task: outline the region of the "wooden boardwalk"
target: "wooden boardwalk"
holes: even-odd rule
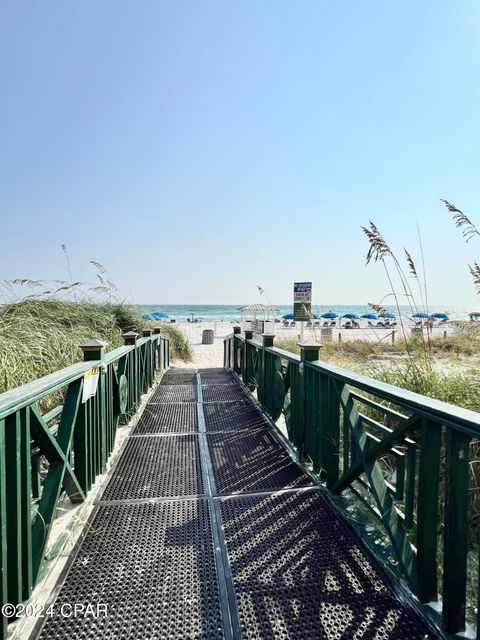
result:
[[[280,434],[263,416],[230,372],[216,369],[196,371],[181,369],[168,371],[155,391],[123,449],[51,601],[53,615],[46,617],[33,635],[43,638],[142,639],[232,638],[265,639],[414,639],[438,637],[407,598],[392,582],[346,520],[334,509],[325,493],[293,459]],[[62,605],[82,604],[81,615],[62,616]]]

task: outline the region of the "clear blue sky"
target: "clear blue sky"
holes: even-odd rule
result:
[[[83,0],[79,2],[3,0],[0,10],[0,216],[0,277],[64,278],[65,274],[61,243],[68,245],[74,279],[91,278],[90,258],[104,262],[122,291],[132,290],[136,302],[165,303],[230,303],[259,301],[255,285],[260,283],[274,303],[289,302],[294,279],[313,280],[316,303],[362,303],[379,299],[388,289],[380,267],[363,267],[367,246],[359,227],[372,218],[397,248],[406,245],[418,259],[416,223],[421,224],[432,303],[475,305],[477,299],[465,264],[480,256],[480,241],[464,244],[438,199],[449,198],[480,223],[480,5],[477,1],[407,0],[403,2],[369,1],[160,1]]]

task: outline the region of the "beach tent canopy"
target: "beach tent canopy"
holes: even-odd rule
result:
[[[380,314],[380,317],[383,318],[390,319],[394,319],[396,318],[395,314],[394,314],[390,312],[386,312],[388,313],[384,313]]]
[[[413,318],[419,318],[423,319],[428,318],[428,314],[425,312],[420,311],[413,314],[412,315]]]
[[[364,319],[374,320],[378,320],[378,315],[374,313],[367,313],[360,316]]]
[[[169,318],[169,314],[168,314],[165,312],[153,312],[152,311],[151,316],[157,320],[162,319]]]
[[[432,318],[444,320],[448,320],[449,318],[449,316],[445,313],[439,312],[434,313],[430,314],[431,319]]]
[[[468,314],[470,315],[468,316],[476,318],[480,318],[480,312],[472,312]]]
[[[356,320],[360,319],[360,316],[354,313],[347,313],[343,315],[342,318],[348,319],[352,319]]]
[[[261,304],[253,304],[247,305],[238,308],[242,313],[245,312],[265,313],[272,312],[276,313],[280,310],[275,307],[269,305]]]
[[[338,314],[332,311],[328,311],[330,312],[325,313],[320,316],[321,318],[332,319],[340,317],[338,315]]]

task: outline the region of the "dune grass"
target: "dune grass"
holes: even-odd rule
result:
[[[191,362],[193,358],[192,349],[188,337],[181,330],[173,324],[161,324],[162,333],[168,337],[170,341],[170,352],[174,359],[179,359],[185,362]]]
[[[89,339],[96,338],[107,342],[107,350],[111,350],[124,344],[122,333],[131,330],[139,331],[155,325],[139,317],[134,306],[108,303],[76,302],[57,300],[25,300],[18,303],[7,304],[0,307],[0,393],[63,368],[82,359],[81,344]],[[191,351],[188,340],[180,330],[169,325],[162,325],[162,331],[171,339],[171,354],[173,358],[191,359]]]
[[[431,339],[430,352],[426,357],[423,343],[417,339],[410,339],[406,345],[403,339],[393,343],[362,340],[322,343],[320,355],[321,359],[412,391],[474,410],[480,410],[480,376],[478,370],[478,359],[472,358],[480,355],[480,340],[477,334],[459,334]],[[275,340],[275,346],[299,354],[298,339],[291,337]],[[458,363],[462,364],[461,370],[456,367]]]

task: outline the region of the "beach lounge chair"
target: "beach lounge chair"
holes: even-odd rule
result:
[[[324,327],[328,328],[329,324],[328,321],[324,321],[322,325],[322,327]]]
[[[335,321],[331,321],[330,323],[330,327],[335,327],[336,325]]]

